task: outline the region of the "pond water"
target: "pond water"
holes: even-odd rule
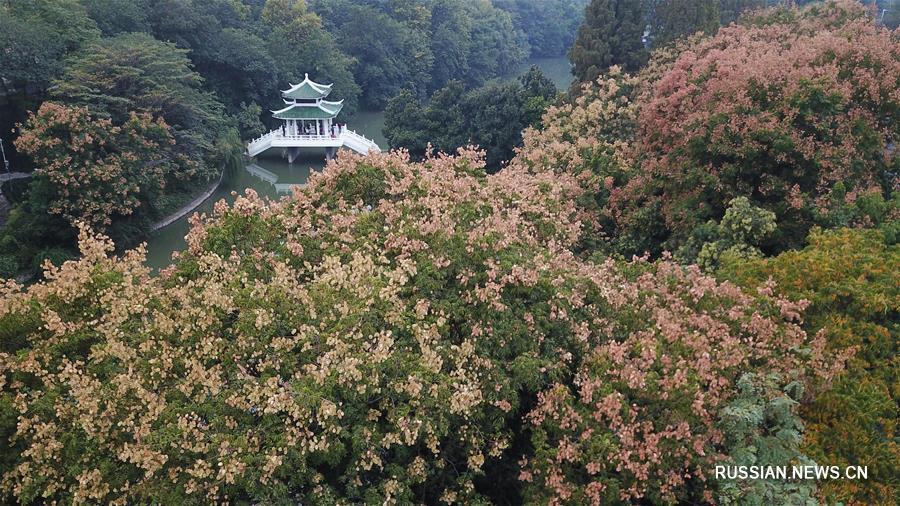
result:
[[[565,56],[559,57],[532,58],[523,63],[518,70],[518,75],[521,75],[528,71],[531,65],[536,65],[556,86],[561,91],[567,91],[573,80],[573,76],[571,72],[571,64]]]
[[[324,150],[305,150],[303,156],[291,164],[280,158],[260,158],[247,162],[245,166],[227,168],[221,184],[211,197],[198,207],[195,212],[210,213],[215,203],[222,198],[229,202],[233,201],[232,191],[242,195],[247,188],[252,188],[261,196],[276,199],[289,194],[291,185],[305,184],[311,171],[321,171],[325,165]],[[168,266],[171,262],[171,253],[186,248],[185,236],[189,230],[188,215],[181,219],[155,233],[147,239],[147,266],[157,269]],[[536,65],[562,90],[567,89],[572,80],[569,62],[565,57],[551,58],[533,58],[522,64],[518,70],[518,75],[525,73],[532,65]],[[351,129],[373,140],[384,150],[388,144],[383,134],[384,120],[384,111],[362,111],[356,113],[348,122]]]

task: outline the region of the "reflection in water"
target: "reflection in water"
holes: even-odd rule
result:
[[[251,163],[246,166],[245,170],[262,181],[269,183],[273,186],[277,194],[289,194],[295,186],[300,187],[305,183],[297,182],[279,182],[280,175],[267,169],[256,163]]]

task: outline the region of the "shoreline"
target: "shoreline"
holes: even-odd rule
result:
[[[218,178],[201,194],[176,211],[165,218],[153,224],[149,231],[150,234],[154,233],[179,220],[193,211],[211,197],[221,184],[223,180],[225,172],[224,164]]]

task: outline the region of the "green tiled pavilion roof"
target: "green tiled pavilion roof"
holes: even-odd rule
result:
[[[278,111],[273,111],[273,118],[284,120],[299,120],[330,119],[336,117],[343,107],[343,101],[337,102],[319,101],[315,104],[291,104],[284,108]]]
[[[331,91],[333,84],[325,85],[313,82],[309,78],[307,73],[304,79],[301,83],[295,85],[291,85],[290,89],[282,91],[282,96],[287,99],[300,100],[311,100],[322,99],[328,96]]]

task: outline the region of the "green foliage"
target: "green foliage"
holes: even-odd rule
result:
[[[309,5],[321,18],[328,31],[334,35],[343,51],[352,58],[353,73],[362,87],[364,105],[381,108],[402,89],[409,89],[418,99],[456,79],[469,86],[478,86],[493,78],[510,74],[528,53],[523,33],[516,31],[511,14],[487,2],[471,2],[463,0],[436,0],[432,2],[381,2],[365,0],[316,0]]]
[[[518,30],[525,34],[532,56],[552,57],[563,55],[572,45],[578,26],[582,22],[584,9],[589,0],[545,0],[541,1],[525,0],[493,0],[494,5],[512,14],[514,23]]]
[[[94,21],[105,36],[113,36],[121,33],[149,31],[150,26],[148,13],[151,2],[147,0],[81,0],[89,15]]]
[[[703,32],[708,35],[714,33],[718,27],[720,21],[719,0],[659,0],[653,18],[654,24],[651,29],[651,35],[654,46],[662,46],[699,31]]]
[[[262,109],[260,105],[254,102],[248,104],[241,102],[239,111],[236,117],[241,138],[246,139],[254,139],[266,132],[265,126],[260,120],[262,113]]]
[[[544,112],[555,100],[559,92],[552,80],[542,73],[538,66],[532,65],[527,72],[519,78],[522,88],[522,94],[524,101],[522,112],[523,118],[522,123],[526,126],[538,128],[541,124],[542,117]]]
[[[478,86],[497,76],[509,76],[527,56],[526,44],[515,32],[510,15],[493,7],[490,2],[473,2],[465,4],[471,8],[470,14],[472,18],[471,45],[472,50],[468,58],[469,71],[464,79],[468,86]]]
[[[55,82],[52,95],[67,104],[86,106],[94,114],[112,119],[116,123],[123,123],[132,112],[147,113],[163,118],[172,128],[176,142],[172,149],[179,154],[184,177],[213,172],[216,162],[213,156],[215,142],[230,126],[221,104],[214,95],[201,89],[202,77],[192,70],[185,50],[179,49],[173,44],[161,42],[146,34],[126,34],[104,39],[87,47],[69,60],[65,73]],[[205,160],[207,164],[198,164],[196,160]]]
[[[897,217],[900,212],[900,193],[894,192],[890,193],[891,199],[887,200],[882,192],[874,192],[858,195],[848,196],[847,186],[840,180],[833,187],[827,197],[828,205],[820,209],[812,208],[811,213],[816,224],[824,228],[835,228],[856,226],[881,227],[885,233],[887,243],[896,242],[890,237],[895,237],[891,230],[895,228],[898,221]],[[885,173],[885,178],[890,177],[890,173]]]
[[[802,452],[801,445],[804,428],[798,413],[802,392],[800,384],[793,382],[782,387],[782,381],[777,375],[761,376],[754,373],[745,373],[736,383],[737,394],[723,409],[720,416],[720,424],[725,440],[727,459],[717,464],[724,466],[771,466],[816,465],[813,461]],[[718,480],[717,504],[762,506],[776,503],[797,506],[814,506],[820,503],[815,498],[816,482],[804,481],[788,481],[777,479]]]
[[[50,262],[53,266],[60,267],[65,261],[72,260],[77,258],[70,250],[59,247],[49,247],[41,250],[34,256],[31,267],[36,271],[40,271],[43,269],[45,262]]]
[[[389,102],[385,111],[385,123],[384,132],[392,148],[403,147],[418,156],[424,154],[431,139],[428,132],[424,131],[424,109],[420,100],[407,90],[404,90]],[[439,96],[440,91],[434,95]]]
[[[390,102],[385,114],[385,133],[392,148],[404,148],[417,157],[425,156],[428,143],[436,150],[451,153],[467,145],[476,145],[486,150],[488,167],[495,170],[512,157],[514,148],[521,146],[523,129],[538,123],[545,108],[556,99],[557,89],[535,66],[516,82],[493,82],[467,92],[461,82],[453,82],[435,93],[427,104],[423,104],[410,93],[403,93]]]
[[[16,86],[29,86],[42,90],[49,86],[50,80],[61,73],[63,56],[100,36],[97,27],[78,0],[10,0],[0,3],[0,52],[0,67],[3,77]]]
[[[750,288],[762,285],[771,278],[776,288],[792,299],[810,301],[804,325],[809,333],[824,332],[831,352],[853,353],[846,371],[830,388],[818,394],[811,403],[803,406],[801,412],[808,426],[804,448],[806,453],[816,460],[831,465],[863,465],[869,468],[868,481],[832,481],[823,486],[823,495],[833,500],[873,504],[887,504],[896,497],[900,486],[896,472],[900,463],[900,453],[896,447],[897,421],[900,417],[897,402],[900,384],[897,346],[900,341],[900,285],[897,281],[897,267],[900,263],[900,245],[885,243],[883,234],[877,230],[838,229],[812,232],[806,249],[782,253],[774,258],[749,260],[724,258],[718,275]]]
[[[32,178],[27,181],[17,181],[11,182],[22,185],[25,190],[24,199],[15,203],[9,213],[6,224],[0,231],[0,254],[10,259],[14,259],[17,271],[13,274],[27,272],[43,248],[62,248],[74,254],[75,233],[65,219],[58,215],[50,213],[49,205],[55,194],[48,180],[44,178]],[[12,267],[12,261],[7,266]]]
[[[753,206],[746,197],[738,197],[731,201],[720,223],[710,222],[695,229],[690,239],[678,251],[676,255],[680,260],[690,264],[695,262],[703,268],[712,271],[718,266],[719,260],[723,255],[740,258],[752,258],[761,257],[763,252],[758,248],[776,229],[775,213]]]
[[[279,83],[287,82],[294,83],[302,81],[304,74],[310,73],[320,82],[335,83],[331,97],[345,100],[344,114],[352,114],[358,106],[361,90],[352,73],[351,66],[355,61],[341,51],[332,34],[322,29],[322,21],[316,14],[307,10],[304,2],[289,2],[282,0],[267,0],[261,15],[261,21],[267,30],[266,39],[270,54],[275,61],[279,71]],[[273,100],[270,95],[266,100]]]
[[[644,29],[640,2],[629,0],[594,0],[586,7],[584,21],[578,30],[578,34],[569,53],[569,58],[573,65],[572,71],[578,83],[591,82],[613,65],[618,65],[629,71],[636,71],[646,62],[648,55],[642,41]]]
[[[0,257],[0,278],[13,278],[19,273],[20,269],[19,261],[16,256],[8,254],[2,254]]]
[[[206,78],[207,85],[213,89],[220,100],[230,107],[233,112],[237,105],[245,101],[253,101],[258,102],[271,101],[273,97],[278,96],[279,86],[278,65],[269,53],[267,45],[263,39],[247,30],[229,27],[217,32],[210,41],[205,41],[202,59],[195,57],[198,72]]]
[[[429,71],[432,65],[432,56],[426,49],[428,41],[424,34],[410,29],[407,25],[393,19],[385,13],[371,7],[353,5],[347,7],[347,21],[340,26],[336,35],[342,50],[353,58],[351,70],[363,92],[363,106],[372,109],[380,109],[403,88],[408,89],[419,95],[425,94],[431,78]]]

